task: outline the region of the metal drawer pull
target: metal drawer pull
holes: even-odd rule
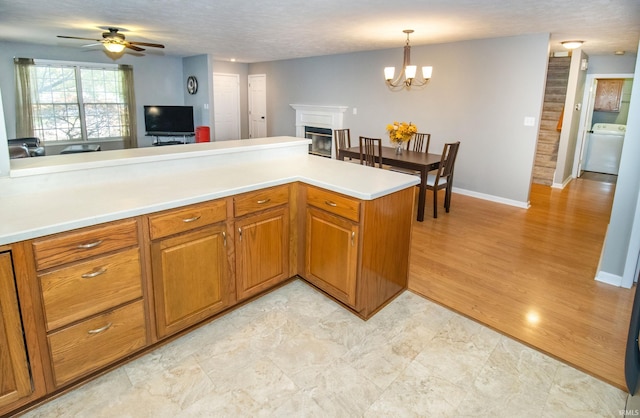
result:
[[[109,329],[112,325],[112,323],[111,322],[106,325],[100,328],[91,330],[88,331],[88,334],[98,334],[103,332]]]
[[[333,207],[337,207],[337,204],[335,202],[331,201],[327,201],[329,200],[325,201],[325,204]]]
[[[270,198],[266,198],[268,199],[259,200],[258,199],[257,204],[264,204],[269,202],[270,200]]]
[[[93,242],[85,244],[81,244],[76,247],[79,249],[90,249],[96,247],[102,243],[104,241],[100,240],[98,240]]]
[[[86,279],[91,278],[93,278],[103,274],[107,272],[107,269],[103,267],[100,268],[100,269],[92,271],[91,273],[85,273],[81,275],[81,277]]]
[[[199,215],[194,217],[181,220],[185,223],[188,223],[196,221],[200,219],[202,217]]]

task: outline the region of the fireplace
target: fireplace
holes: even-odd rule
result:
[[[310,153],[335,158],[335,150],[333,144],[333,137],[332,132],[336,129],[343,129],[343,115],[347,108],[346,106],[309,105],[301,104],[290,104],[296,111],[296,119],[295,124],[297,137],[308,138],[312,140],[310,148]],[[317,145],[314,147],[314,140]]]
[[[312,142],[309,146],[309,153],[315,155],[331,158],[333,139],[332,130],[328,128],[322,128],[309,126],[305,126],[304,132],[305,134],[305,138],[311,139]]]

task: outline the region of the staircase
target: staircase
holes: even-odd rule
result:
[[[551,57],[549,60],[542,115],[538,137],[533,174],[533,183],[548,185],[552,185],[557,161],[557,156],[560,137],[560,120],[565,102],[571,57]]]

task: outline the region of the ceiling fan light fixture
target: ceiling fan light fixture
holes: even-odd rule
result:
[[[104,45],[105,49],[110,52],[114,53],[118,53],[122,52],[125,48],[125,45],[121,43],[113,42],[105,42]]]
[[[564,41],[560,43],[567,49],[572,50],[581,47],[583,43],[583,41],[578,40],[575,40],[571,41]]]

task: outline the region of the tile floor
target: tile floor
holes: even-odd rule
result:
[[[407,291],[365,323],[301,281],[295,281],[141,358],[115,370],[70,393],[26,413],[27,417],[289,417],[615,417],[624,415],[626,393]]]

